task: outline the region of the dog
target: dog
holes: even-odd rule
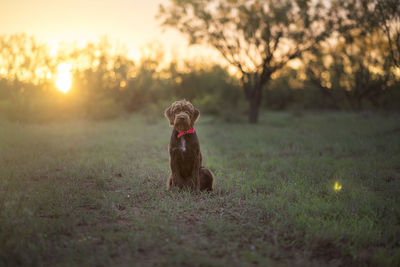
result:
[[[187,188],[191,190],[203,190],[212,191],[214,186],[214,174],[207,168],[202,166],[202,156],[200,150],[199,140],[195,131],[194,126],[200,115],[199,110],[193,106],[193,104],[186,100],[180,100],[173,103],[165,111],[164,115],[168,120],[173,129],[168,148],[170,156],[170,165],[171,173],[167,181],[167,190],[176,187],[180,189]]]

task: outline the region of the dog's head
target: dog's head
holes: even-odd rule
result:
[[[178,131],[185,131],[191,128],[193,128],[194,124],[199,117],[200,114],[199,110],[194,107],[189,101],[185,100],[175,101],[171,106],[166,109],[164,114],[169,121],[171,126],[172,126]]]

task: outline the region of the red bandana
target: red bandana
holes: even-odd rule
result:
[[[191,134],[195,133],[195,130],[196,129],[192,128],[186,131],[179,132],[178,136],[177,137],[179,138],[184,135],[187,134]]]

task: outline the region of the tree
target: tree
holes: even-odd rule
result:
[[[328,98],[334,103],[343,103],[345,99],[353,109],[361,109],[363,103],[370,102],[376,107],[381,106],[381,97],[391,89],[396,77],[393,73],[393,67],[399,64],[400,38],[400,7],[395,4],[396,0],[336,0],[335,5],[335,20],[337,24],[337,30],[331,38],[312,48],[310,52],[303,55],[303,64],[309,81],[317,87]]]
[[[395,79],[391,71],[392,63],[387,41],[380,33],[377,29],[372,29],[368,33],[359,28],[354,28],[339,36],[333,44],[328,42],[314,47],[312,53],[305,54],[303,58],[305,72],[309,81],[320,89],[323,94],[335,104],[343,104],[346,100],[353,109],[358,110],[362,108],[363,102],[369,102],[376,107],[380,107],[380,99],[384,94],[388,92]]]
[[[340,10],[340,14],[342,14],[342,26],[346,25],[344,29],[358,28],[368,34],[372,30],[379,29],[388,42],[388,49],[390,53],[390,58],[393,62],[394,66],[400,67],[400,5],[398,0],[354,0],[350,1],[346,0],[337,0],[337,5]]]
[[[206,43],[218,50],[228,63],[236,67],[239,71],[244,92],[249,104],[249,123],[257,123],[262,94],[262,90],[271,78],[272,74],[284,67],[291,60],[297,58],[330,35],[331,31],[334,26],[327,1],[291,0],[269,0],[265,1],[253,0],[206,0],[202,1],[192,0],[172,0],[168,6],[160,5],[158,17],[162,20],[163,27],[172,27],[189,37],[191,44]]]
[[[373,14],[376,18],[381,29],[384,33],[387,39],[389,47],[390,54],[393,61],[394,65],[400,68],[400,3],[396,0],[377,0],[376,3]]]
[[[28,36],[25,34],[15,34],[11,35],[0,35],[0,76],[4,76],[10,79],[25,81],[30,81],[36,84],[44,83],[47,79],[46,74],[54,72],[55,65],[52,61],[46,46],[38,41],[32,36]]]

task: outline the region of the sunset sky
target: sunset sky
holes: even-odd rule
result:
[[[163,32],[159,21],[155,19],[160,3],[169,3],[164,0],[72,0],[65,1],[48,0],[1,0],[0,5],[0,34],[26,33],[34,36],[37,40],[48,43],[51,47],[60,42],[72,42],[77,41],[78,45],[93,41],[98,41],[100,36],[107,35],[112,43],[124,44],[128,49],[130,57],[139,58],[140,48],[147,44],[157,41],[164,46],[167,56],[178,54],[183,57],[191,57],[199,52],[199,47],[193,47],[187,51],[187,40],[176,31],[171,29]],[[205,50],[201,49],[202,53],[209,55]]]

